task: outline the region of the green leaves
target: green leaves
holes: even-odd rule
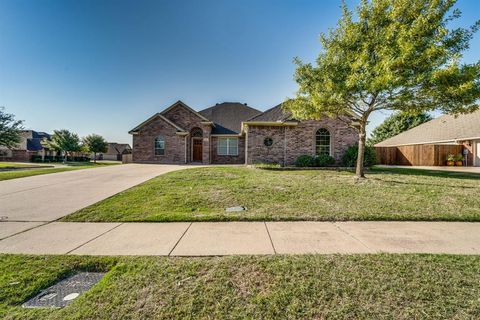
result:
[[[451,10],[456,0],[362,0],[354,13],[343,4],[343,14],[336,27],[319,37],[323,47],[316,61],[316,65],[306,64],[297,59],[297,67],[294,77],[299,86],[296,97],[286,102],[285,107],[298,119],[317,119],[323,116],[357,115],[360,126],[360,136],[364,135],[365,128],[371,113],[381,109],[402,110],[412,113],[429,111],[434,109],[449,113],[462,113],[474,111],[478,106],[480,95],[480,63],[466,64],[459,63],[464,51],[469,48],[469,41],[480,26],[480,22],[475,23],[472,27],[449,30],[446,23],[458,18],[460,14],[458,10]]]
[[[103,152],[107,152],[108,147],[108,143],[107,142],[102,136],[95,134],[91,134],[83,138],[83,143],[86,148],[89,152],[96,153]]]
[[[0,106],[0,145],[8,148],[12,148],[16,146],[21,140],[20,134],[23,127],[22,128],[23,121],[15,120],[14,114],[8,114],[4,112],[4,108]]]
[[[58,151],[62,151],[66,153],[73,152],[81,151],[80,139],[79,139],[78,135],[65,129],[60,130],[54,130],[54,134],[52,135],[51,140],[46,140],[42,142],[43,145],[50,149]]]
[[[380,125],[374,129],[372,133],[372,137],[368,140],[368,144],[373,146],[378,143],[396,135],[419,125],[423,123],[431,120],[432,118],[429,114],[423,113],[412,115],[402,112],[396,112],[390,116]]]

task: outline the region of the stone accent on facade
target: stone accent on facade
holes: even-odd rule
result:
[[[339,164],[344,153],[348,147],[358,142],[358,134],[356,130],[340,119],[325,118],[320,120],[308,120],[300,122],[297,126],[263,126],[249,125],[247,131],[247,163],[250,164],[266,162],[267,163],[278,163],[284,165],[289,165],[293,164],[296,158],[301,155],[315,155],[315,134],[318,129],[323,128],[329,130],[331,137],[331,155],[336,161]],[[268,147],[264,145],[265,138],[271,138],[273,142],[272,146]]]
[[[211,155],[212,163],[219,164],[245,164],[245,137],[238,137],[238,156],[222,155],[218,155],[217,149],[218,145],[218,139],[222,137],[212,136],[211,139]]]

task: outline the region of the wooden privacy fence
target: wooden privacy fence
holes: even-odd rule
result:
[[[133,162],[132,159],[132,154],[123,154],[122,157],[122,163],[124,164],[128,163],[132,163]]]
[[[462,153],[463,145],[445,145],[425,144],[423,145],[411,145],[392,147],[375,147],[378,164],[393,165],[433,166],[442,166],[446,164],[446,159],[448,154],[457,154]]]

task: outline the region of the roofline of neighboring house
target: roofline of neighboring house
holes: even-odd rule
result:
[[[393,144],[391,145],[380,145],[381,143],[374,145],[374,147],[395,147],[413,145],[434,144],[443,144],[452,143],[459,144],[461,141],[474,140],[480,139],[480,135],[479,137],[475,137],[459,138],[446,140],[434,141],[417,142],[413,143]]]
[[[130,134],[136,134],[140,128],[144,126],[148,123],[152,121],[157,117],[159,117],[166,122],[175,128],[180,132],[185,132],[187,131],[183,129],[168,119],[160,113],[156,113],[151,117],[146,120],[136,127],[128,132]]]

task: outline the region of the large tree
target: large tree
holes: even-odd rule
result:
[[[81,150],[80,140],[78,135],[65,129],[60,130],[55,130],[50,140],[44,140],[43,143],[47,148],[58,151],[62,152],[64,156],[64,162],[66,162],[68,154],[72,154],[73,152],[77,152]]]
[[[0,107],[0,146],[4,146],[8,148],[14,148],[21,140],[21,133],[23,121],[19,120],[15,120],[14,114],[9,114],[4,112],[4,107]]]
[[[371,136],[367,141],[368,145],[372,146],[398,134],[408,130],[421,124],[432,120],[432,117],[428,113],[424,112],[417,114],[411,114],[403,112],[395,112],[384,120],[381,124],[374,129]]]
[[[108,146],[108,142],[101,136],[96,134],[92,134],[83,138],[83,141],[82,139],[84,145],[88,151],[94,154],[94,162],[96,162],[96,157],[97,153],[103,152],[103,153],[107,152]]]
[[[453,10],[454,0],[362,0],[354,14],[344,3],[342,17],[339,21],[337,27],[320,36],[322,47],[315,66],[296,59],[297,67],[295,75],[299,88],[296,98],[288,100],[285,105],[298,119],[310,118],[317,119],[323,116],[353,117],[359,134],[356,178],[364,177],[363,162],[367,124],[372,113],[382,109],[403,111],[409,113],[415,113],[437,109],[447,113],[467,113],[477,109],[480,95],[480,62],[469,64],[461,63],[462,53],[469,48],[469,42],[479,26],[479,22],[469,28],[448,29],[447,24],[461,15],[458,9]]]

